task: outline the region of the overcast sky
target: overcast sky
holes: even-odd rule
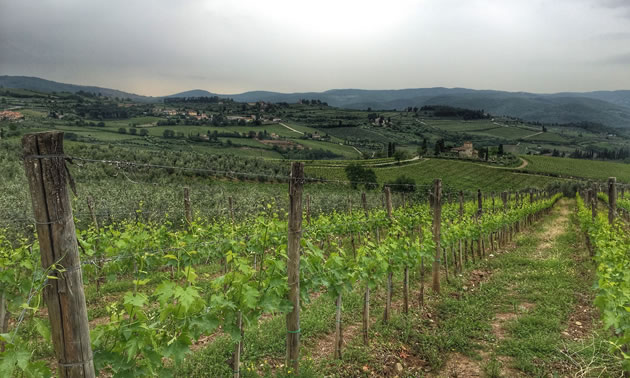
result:
[[[36,76],[61,82],[108,87],[148,95],[165,95],[196,88],[227,94],[251,90],[267,90],[288,92],[319,91],[336,88],[392,89],[441,86],[517,91],[546,92],[630,89],[630,0],[263,0],[0,0],[0,74]]]

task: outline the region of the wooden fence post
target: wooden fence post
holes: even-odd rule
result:
[[[307,194],[306,208],[307,222],[309,226],[311,223],[311,195],[309,194]]]
[[[482,214],[483,210],[483,199],[481,189],[478,189],[477,194],[477,200],[478,204],[477,215],[479,218]]]
[[[390,270],[387,277],[386,300],[384,313],[383,318],[383,323],[388,323],[391,315],[391,302],[393,286],[393,272]],[[389,220],[391,221],[393,220],[392,207],[391,191],[389,187],[385,187],[385,193],[386,207]]]
[[[458,250],[459,248],[458,257],[459,273],[463,273],[463,250],[462,241],[460,238],[458,241]],[[464,214],[464,196],[463,191],[459,191],[459,220],[463,222]]]
[[[441,210],[442,180],[437,178],[434,182],[433,205],[433,219],[432,223],[433,229],[433,238],[435,245],[435,258],[433,264],[433,273],[432,277],[433,281],[433,292],[440,294],[440,281],[439,277],[441,248],[440,244],[441,224]]]
[[[385,187],[384,191],[385,195],[385,204],[388,216],[390,220],[391,220],[393,216],[392,213],[392,206],[391,191],[389,187]]]
[[[233,224],[235,224],[235,220],[233,204],[233,197],[229,195],[228,200],[229,210],[232,223]]]
[[[287,263],[289,291],[288,296],[289,300],[293,307],[292,311],[288,313],[286,317],[287,329],[287,366],[291,366],[297,376],[299,365],[300,323],[299,319],[300,309],[300,276],[299,272],[300,260],[300,246],[302,219],[302,194],[304,182],[304,164],[300,162],[293,162],[291,168],[291,174],[289,184],[289,194],[288,237],[287,255],[288,259]]]
[[[185,215],[186,219],[189,224],[192,223],[192,213],[190,199],[189,187],[184,187],[184,199]]]
[[[240,371],[240,367],[241,351],[243,344],[242,338],[234,345],[233,358],[233,378],[240,378],[241,376]],[[239,311],[237,315],[236,324],[237,328],[241,331],[241,338],[243,334],[242,321],[242,313]]]
[[[88,194],[87,199],[87,203],[97,235],[99,235],[99,224],[98,219],[96,215],[94,202],[92,196]],[[97,292],[100,292],[100,288],[101,284],[105,282],[105,276],[101,276],[104,264],[104,260],[100,260],[97,265],[98,269],[97,271],[96,288]],[[99,243],[99,239],[97,238],[94,245],[95,249],[97,249]]]
[[[361,195],[362,207],[363,207],[366,219],[370,218],[369,217],[369,212],[367,200],[366,193],[364,192],[363,191]]]
[[[90,212],[95,229],[98,234],[99,229],[99,225],[97,217],[95,212],[95,208],[93,198],[90,194],[87,197],[87,202],[88,208]]]
[[[591,196],[591,204],[590,202],[592,214],[592,219],[595,219],[597,216],[597,203],[598,199],[597,194],[597,187],[593,187],[595,188],[591,191],[593,192]]]
[[[477,221],[479,221],[479,218],[482,216],[483,212],[483,198],[482,194],[481,189],[478,189],[477,194],[477,200],[478,204],[477,213]],[[483,235],[480,234],[477,243],[478,256],[479,256],[480,260],[484,254],[485,254],[483,242]]]
[[[70,179],[65,164],[62,132],[44,132],[25,135],[22,140],[25,170],[29,186],[38,237],[43,269],[48,270],[54,264],[63,271],[55,270],[46,273],[57,278],[49,280],[42,292],[48,308],[48,314],[51,326],[51,334],[60,377],[95,377],[93,358],[90,341],[89,327],[76,234],[67,184]]]
[[[610,224],[613,224],[616,216],[617,208],[616,204],[617,202],[617,194],[616,181],[616,177],[610,177],[608,180],[608,190],[609,206],[609,210],[608,219]]]
[[[362,322],[363,328],[363,341],[365,345],[369,345],[369,321],[370,317],[369,313],[370,307],[369,303],[370,299],[370,291],[369,284],[366,283],[366,286],[364,296],[364,301]],[[362,204],[364,211],[366,219],[369,219],[369,213],[366,195],[363,191],[361,195]]]

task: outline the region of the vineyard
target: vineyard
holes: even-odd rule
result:
[[[3,284],[0,323],[3,327],[0,372],[2,376],[58,376],[232,376],[236,377],[318,375],[323,372],[300,350],[327,334],[334,335],[330,359],[342,362],[346,355],[344,339],[356,332],[365,348],[387,331],[380,326],[402,327],[400,318],[424,309],[442,295],[452,294],[450,286],[507,250],[521,232],[531,229],[548,215],[563,194],[544,190],[505,191],[496,197],[488,193],[501,187],[485,176],[459,190],[444,191],[442,179],[417,184],[417,192],[429,193],[428,198],[395,196],[393,183],[377,194],[356,193],[356,198],[329,197],[338,204],[315,207],[314,198],[304,190],[313,185],[327,185],[326,180],[304,177],[304,163],[292,163],[290,175],[273,174],[278,186],[289,184],[289,205],[248,206],[240,216],[230,195],[224,209],[210,216],[195,209],[203,205],[191,199],[190,189],[185,189],[180,213],[171,217],[147,216],[141,207],[134,209],[136,216],[115,218],[94,209],[100,198],[82,199],[87,205],[81,221],[72,213],[70,191],[75,187],[72,168],[66,161],[109,169],[117,164],[110,161],[65,155],[59,133],[28,134],[24,139],[24,160],[34,217],[31,227],[0,227],[0,280]],[[578,195],[578,218],[592,245],[598,265],[599,285],[597,303],[601,308],[605,326],[617,330],[613,343],[622,354],[628,342],[627,321],[628,288],[623,274],[628,271],[625,234],[599,217],[592,218]],[[391,374],[365,365],[358,371],[346,371],[346,376]],[[163,165],[144,165],[143,170],[171,169]],[[440,164],[435,170],[435,177],[448,174]],[[470,190],[483,181],[489,184],[481,190]],[[341,185],[342,177],[331,179],[330,185]],[[360,324],[348,322],[359,313]],[[393,299],[399,287],[400,303]],[[629,202],[620,198],[620,208]],[[439,360],[427,354],[427,361]],[[431,322],[441,322],[437,315]]]
[[[544,156],[526,156],[525,158],[529,163],[524,170],[528,172],[537,173],[542,173],[565,177],[574,177],[602,181],[606,180],[609,177],[614,176],[623,182],[630,182],[630,165],[619,162],[612,162],[593,160],[563,158],[559,158]]]
[[[600,309],[605,327],[612,330],[610,337],[611,341],[611,352],[622,354],[624,362],[624,368],[630,371],[630,356],[627,352],[627,347],[630,342],[630,309],[628,305],[630,290],[628,275],[630,271],[630,259],[628,255],[630,248],[630,243],[627,220],[617,216],[617,206],[627,215],[629,201],[625,199],[616,200],[616,190],[613,182],[607,195],[590,189],[584,199],[578,193],[577,200],[577,214],[581,228],[587,239],[588,245],[597,265],[597,291],[596,304]],[[603,201],[608,211],[598,213],[598,199]]]

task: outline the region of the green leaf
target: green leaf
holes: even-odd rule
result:
[[[51,341],[51,331],[49,326],[47,322],[45,322],[41,319],[35,318],[35,326],[39,334],[43,337],[46,342],[50,343]]]
[[[123,299],[123,303],[127,305],[131,305],[135,307],[143,307],[148,300],[148,299],[145,294],[137,293],[135,295],[131,292],[127,292],[124,297]]]
[[[200,298],[198,291],[194,287],[190,286],[186,288],[178,287],[175,290],[175,296],[179,301],[179,303],[183,306],[186,311],[188,311],[192,305],[196,300]]]

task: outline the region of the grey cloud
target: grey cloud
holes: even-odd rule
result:
[[[596,38],[600,40],[611,41],[619,41],[630,40],[630,32],[612,32],[610,33],[606,33],[597,35]]]
[[[627,0],[600,0],[596,2],[605,7],[612,8],[630,8],[630,2]]]
[[[391,4],[380,1],[322,0],[311,2],[288,0],[186,0],[175,2],[171,0],[0,0],[0,74],[41,76],[53,80],[114,87],[136,93],[162,95],[193,88],[200,88],[219,93],[234,93],[247,90],[309,91],[343,87],[382,88],[453,86],[546,92],[630,87],[630,80],[623,65],[630,35],[630,23],[619,15],[630,10],[630,0],[477,0],[466,2],[455,0],[391,0]]]
[[[610,56],[603,59],[602,62],[606,64],[619,65],[623,65],[627,66],[630,65],[630,52],[628,52],[628,53]]]

